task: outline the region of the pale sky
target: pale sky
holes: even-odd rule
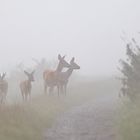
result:
[[[32,57],[40,59],[44,56],[47,60],[56,59],[58,54],[67,55],[66,60],[70,60],[74,56],[77,62],[81,67],[80,73],[89,75],[91,74],[95,76],[100,75],[114,75],[117,71],[118,60],[124,56],[125,52],[125,48],[120,36],[123,30],[130,36],[138,36],[137,32],[140,32],[140,10],[139,6],[140,4],[139,0],[21,0],[1,0],[0,3],[0,70],[4,69],[18,63],[23,60],[25,62],[29,61],[30,63]]]

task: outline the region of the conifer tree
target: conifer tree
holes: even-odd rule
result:
[[[140,97],[140,48],[137,44],[137,43],[133,37],[132,40],[128,43],[126,45],[126,51],[127,59],[125,60],[120,59],[122,60],[120,60],[121,68],[120,70],[123,75],[123,77],[121,79],[122,84],[121,91],[124,96],[128,96],[131,100],[135,100],[136,98]]]

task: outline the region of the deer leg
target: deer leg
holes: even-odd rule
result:
[[[49,96],[51,93],[51,87],[49,87]]]
[[[29,95],[31,101],[31,92]]]
[[[66,97],[67,88],[67,85],[64,85],[64,91]]]
[[[63,93],[63,86],[61,84],[60,88],[60,92]]]
[[[3,102],[3,94],[1,97],[1,105]]]
[[[45,94],[47,94],[47,85],[45,85]]]
[[[1,105],[3,102],[3,93],[1,91],[0,101]]]
[[[25,95],[25,101],[27,101],[27,92]]]
[[[29,91],[28,95],[28,99],[30,102],[31,98],[31,93]]]
[[[44,93],[47,94],[47,84],[48,83],[44,82]]]
[[[3,102],[5,105],[6,99],[6,93],[3,93]]]
[[[60,85],[57,85],[58,95],[59,97],[60,89]]]
[[[21,92],[23,101],[24,101],[24,93],[22,89],[21,88]]]
[[[22,97],[23,101],[25,100],[24,93],[22,93]]]
[[[2,105],[2,98],[1,96],[0,102]]]
[[[44,80],[44,92],[46,95],[46,82]]]
[[[53,89],[52,85],[49,89],[49,93],[51,96]]]
[[[28,92],[29,100],[31,100],[31,90],[30,88]]]
[[[6,98],[7,94],[6,92],[4,95],[4,100],[6,103]]]
[[[51,92],[54,93],[54,85],[51,89]]]
[[[4,102],[4,98],[5,100],[4,94],[3,92],[2,97],[2,105]]]

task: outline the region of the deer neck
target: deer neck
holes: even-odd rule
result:
[[[59,63],[55,72],[60,73],[61,72],[63,68],[60,63]]]
[[[72,67],[71,69],[70,67],[66,72],[66,79],[68,79],[71,75],[73,71]]]

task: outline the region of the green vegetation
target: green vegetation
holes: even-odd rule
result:
[[[125,60],[120,60],[120,61],[122,68],[119,70],[122,72],[123,76],[121,80],[122,82],[122,86],[121,90],[123,94],[123,95],[127,95],[131,100],[131,101],[135,101],[135,98],[136,100],[139,96],[140,90],[139,82],[140,84],[140,48],[135,39],[133,38],[128,42],[126,44],[126,53],[127,59]]]
[[[57,113],[58,112],[62,111],[61,107],[63,103],[61,104],[57,101],[53,99],[54,100],[49,100],[40,99],[40,101],[33,101],[33,103],[28,103],[27,105],[23,104],[21,105],[17,104],[17,105],[6,106],[1,108],[0,113],[0,139],[5,140],[34,140],[40,140],[42,136],[42,132],[44,128],[49,126],[51,121]],[[46,102],[47,100],[47,103],[44,102]]]
[[[125,60],[120,60],[121,66],[122,66],[120,70],[122,72],[123,76],[121,79],[122,83],[122,87],[121,90],[124,96],[127,97],[128,97],[129,101],[123,101],[124,105],[122,105],[121,112],[121,114],[119,126],[120,133],[122,137],[123,140],[140,140],[140,103],[139,105],[140,97],[140,46],[139,46],[134,38],[131,39],[131,40],[126,43],[126,53],[127,59]],[[127,99],[126,97],[125,99]]]
[[[85,102],[93,97],[93,87],[92,89],[90,84],[89,86],[90,90],[89,89],[87,94],[83,94],[87,92],[87,88],[83,87],[77,87],[74,91],[74,88],[69,90],[71,90],[71,94],[67,95],[65,98],[64,94],[57,98],[57,94],[49,96],[45,95],[39,95],[33,98],[31,102],[20,103],[9,105],[5,105],[1,106],[0,111],[0,140],[41,140],[43,136],[43,133],[46,128],[50,126],[54,119],[61,113],[76,105],[80,105],[81,103]],[[80,92],[77,91],[79,90]]]
[[[110,93],[116,91],[116,85],[115,80],[111,79],[107,79],[95,81],[89,81],[85,79],[84,78],[85,82],[76,82],[79,84],[72,83],[69,87],[67,96],[62,95],[58,98],[56,94],[50,96],[44,95],[37,95],[37,93],[33,93],[37,96],[33,97],[33,98],[31,102],[17,103],[18,104],[7,105],[1,106],[0,111],[0,140],[42,140],[43,134],[46,128],[50,127],[53,121],[61,114],[65,111],[66,111],[85,102],[89,102],[90,100],[94,101],[95,94],[104,94],[104,90],[106,93]],[[35,87],[37,88],[36,92],[40,92],[39,87]],[[120,86],[118,85],[117,89]]]
[[[128,103],[123,106],[124,108],[121,109],[121,116],[119,124],[119,130],[122,137],[122,140],[140,140],[140,109],[139,111],[140,105],[133,105],[129,103]]]

